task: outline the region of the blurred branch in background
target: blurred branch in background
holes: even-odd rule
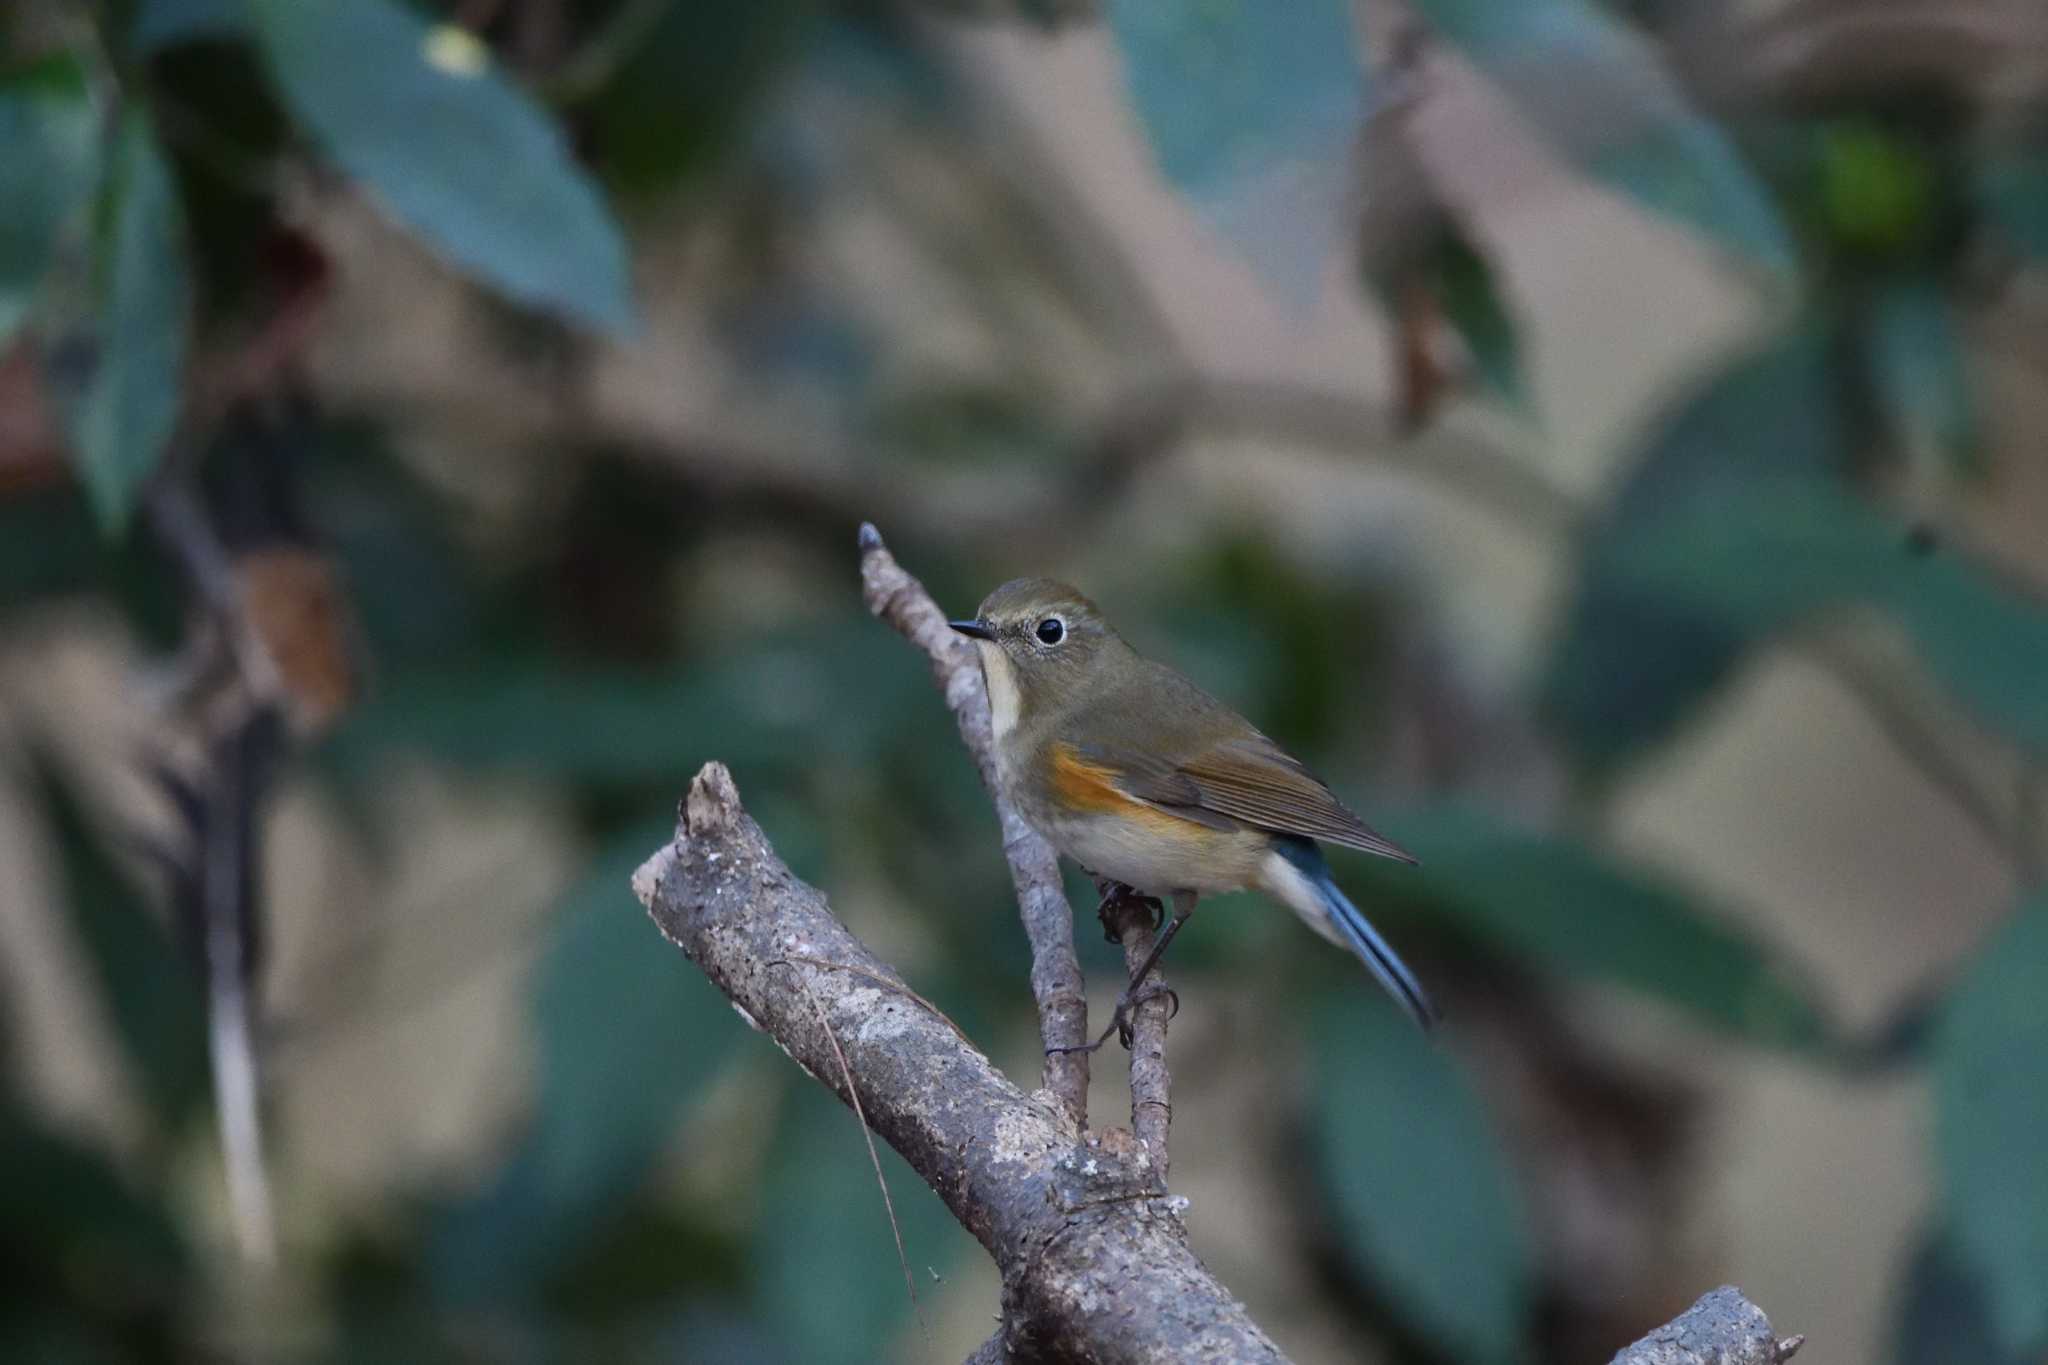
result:
[[[193,772],[181,772],[167,754],[153,757],[151,771],[180,817],[180,843],[158,853],[171,875],[172,899],[205,985],[214,1099],[233,1224],[242,1255],[259,1266],[273,1261],[277,1238],[264,1147],[261,1032],[255,989],[261,956],[260,843],[265,797],[283,753],[284,676],[246,606],[233,564],[190,492],[167,477],[159,479],[146,498],[152,528],[184,572],[204,619],[164,703],[170,720],[196,722],[201,757]]]

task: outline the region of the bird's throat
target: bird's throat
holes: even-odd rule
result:
[[[988,641],[977,641],[976,647],[980,655],[991,711],[993,738],[999,746],[1014,732],[1019,720],[1021,701],[1013,664],[1000,646]]]

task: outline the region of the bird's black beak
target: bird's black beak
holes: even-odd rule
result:
[[[993,634],[985,624],[977,619],[948,621],[950,628],[963,635],[974,639],[983,640],[993,639]]]

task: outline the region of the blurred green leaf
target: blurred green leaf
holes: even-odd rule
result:
[[[1444,313],[1466,344],[1480,378],[1497,396],[1518,408],[1528,408],[1530,399],[1517,324],[1507,306],[1491,262],[1461,231],[1446,231],[1439,235],[1432,264]]]
[[[2048,146],[2024,146],[1990,150],[1977,165],[1977,202],[1983,217],[2014,247],[2038,261],[2048,260]]]
[[[354,719],[342,741],[370,763],[388,746],[420,748],[459,763],[537,769],[563,779],[621,782],[685,778],[712,757],[742,769],[756,765],[815,767],[821,760],[864,761],[889,737],[915,725],[944,723],[916,660],[891,634],[859,619],[758,641],[721,658],[689,660],[674,670],[579,669],[532,655],[488,656],[467,668],[419,671],[390,685]],[[858,704],[849,704],[842,679],[863,679]]]
[[[1298,306],[1312,302],[1329,252],[1340,238],[1352,145],[1364,116],[1365,80],[1350,5],[1344,0],[1302,0],[1280,5],[1234,0],[1189,5],[1169,0],[1108,0],[1105,14],[1123,57],[1131,94],[1163,175],[1192,199],[1267,281]]]
[[[127,31],[127,44],[137,54],[146,56],[183,42],[236,36],[246,27],[247,16],[243,0],[138,0]]]
[[[630,194],[668,190],[709,170],[728,150],[745,143],[745,118],[765,96],[777,76],[798,61],[825,10],[819,0],[756,0],[746,4],[669,4],[602,88],[577,111],[586,119],[593,156],[609,183]]]
[[[82,491],[68,483],[0,499],[0,613],[28,604],[45,595],[86,590],[96,584],[105,565],[100,555],[105,547],[95,528]]]
[[[63,229],[89,197],[97,170],[97,123],[84,61],[68,53],[54,56],[0,79],[0,204],[6,207],[0,215],[0,347],[4,347],[27,317]]]
[[[672,1138],[677,1118],[727,1058],[742,1027],[720,994],[666,942],[630,893],[631,872],[674,836],[672,819],[628,831],[607,848],[558,908],[555,936],[541,963],[532,1005],[540,1055],[534,1127],[503,1176],[480,1197],[444,1212],[435,1234],[435,1278],[452,1298],[515,1298],[574,1257],[646,1179],[652,1163]]]
[[[134,537],[110,546],[98,530],[85,490],[74,481],[61,481],[0,496],[0,628],[16,611],[38,607],[54,596],[100,593],[120,608],[138,643],[149,649],[168,648],[188,625],[184,586],[150,537]]]
[[[1831,252],[1848,259],[1894,263],[1920,256],[1935,237],[1944,201],[1941,180],[1931,149],[1904,132],[1866,119],[1824,121],[1815,131],[1813,171],[1820,229]]]
[[[2042,1160],[2043,1133],[2048,1133],[2048,953],[2048,895],[2035,894],[2003,925],[1964,975],[1935,1031],[1932,1053],[1937,1152],[1959,1264],[1983,1283],[1998,1344],[2008,1352],[2039,1352],[2048,1342],[2048,1163]]]
[[[65,896],[73,928],[98,985],[100,998],[141,1088],[165,1134],[176,1135],[208,1093],[209,1074],[204,1003],[191,960],[147,908],[86,817],[77,797],[48,758],[36,757],[36,787],[63,867]]]
[[[555,312],[611,332],[629,332],[636,326],[625,240],[597,189],[574,161],[554,120],[500,74],[489,50],[464,29],[425,22],[391,0],[249,0],[260,46],[288,106],[347,173],[359,180],[401,221],[460,266],[522,304]]]
[[[1527,1216],[1498,1141],[1474,1089],[1449,1058],[1400,1016],[1361,995],[1339,997],[1315,1011],[1313,1040],[1316,1074],[1314,1123],[1319,1173],[1345,1246],[1394,1307],[1450,1358],[1479,1362],[1522,1360],[1534,1277]]]
[[[15,1360],[115,1360],[182,1359],[176,1339],[180,1314],[189,1310],[196,1290],[189,1251],[170,1208],[125,1181],[105,1155],[40,1128],[8,1102],[0,1108],[0,1281],[6,1288],[0,1307],[0,1348]],[[49,1354],[60,1343],[76,1355]]]
[[[1583,757],[1598,766],[1610,765],[1667,738],[1727,675],[1751,638],[1752,630],[1722,614],[1666,599],[1624,571],[1632,546],[1664,536],[1664,516],[1701,490],[1719,483],[1752,484],[1787,475],[1824,476],[1846,468],[1849,444],[1834,397],[1828,340],[1819,328],[1807,327],[1740,359],[1713,376],[1655,421],[1617,492],[1588,531],[1577,585],[1543,687],[1543,706]]]
[[[1951,470],[1966,469],[1977,462],[1978,429],[1963,341],[1956,325],[1948,294],[1939,281],[1923,276],[1885,283],[1876,293],[1867,339],[1871,389],[1884,406],[1895,437],[1911,457],[1935,456]]]
[[[1503,87],[1535,125],[1568,155],[1655,211],[1703,230],[1778,273],[1790,275],[1796,264],[1794,244],[1768,191],[1718,125],[1696,112],[1645,40],[1588,0],[1525,0],[1510,5],[1491,0],[1418,0],[1417,9]]]
[[[1751,639],[1853,606],[1878,610],[1903,628],[1919,656],[1948,691],[1983,720],[2037,751],[2048,749],[2048,623],[2048,609],[2019,583],[2001,580],[1952,549],[1920,554],[1908,546],[1903,530],[1832,486],[1795,480],[1719,489],[1661,521],[1657,537],[1634,540],[1616,566],[1617,572],[1685,617],[1711,618]]]
[[[338,559],[370,656],[383,676],[401,680],[423,665],[435,666],[474,647],[483,605],[456,540],[450,506],[417,478],[374,431],[354,426],[329,426],[309,443],[305,496],[320,540]]]
[[[1308,0],[1286,5],[1261,4],[1254,0],[1223,0],[1193,5],[1166,0],[1108,0],[1106,17],[1123,56],[1131,93],[1163,174],[1178,187],[1196,197],[1217,192],[1250,168],[1298,157],[1306,148],[1348,143],[1363,113],[1364,81],[1350,8],[1344,0]]]
[[[764,1203],[757,1226],[759,1314],[780,1327],[789,1358],[813,1365],[857,1365],[903,1357],[895,1348],[905,1330],[916,1331],[894,1239],[860,1126],[852,1111],[809,1080],[794,1080],[763,1186]],[[888,1182],[908,1264],[928,1320],[936,1289],[933,1279],[979,1249],[936,1196],[894,1151],[877,1139],[876,1150]]]
[[[746,1230],[643,1200],[635,1200],[605,1234],[551,1280],[546,1294],[550,1306],[584,1323],[615,1323],[668,1309],[693,1296],[731,1303],[746,1291]]]
[[[560,906],[558,933],[542,965],[533,1000],[540,1052],[540,1103],[532,1144],[538,1155],[540,1177],[553,1202],[574,1204],[636,1175],[668,1140],[674,1118],[725,1061],[743,1028],[720,994],[665,940],[631,893],[631,873],[674,838],[675,820],[669,818],[628,831],[612,844]]]
[[[1668,880],[1622,863],[1568,837],[1518,831],[1476,811],[1436,806],[1381,823],[1421,860],[1416,869],[1367,864],[1363,871],[1373,884],[1371,904],[1407,899],[1541,964],[1637,989],[1674,1005],[1707,1025],[1765,1045],[1810,1048],[1826,1039],[1828,1031],[1806,985],[1772,954],[1732,927],[1734,921]]]
[[[82,386],[64,396],[79,471],[101,526],[111,533],[125,528],[140,493],[165,452],[178,422],[193,296],[181,209],[170,169],[142,111],[131,109],[121,120],[112,147],[101,205],[101,237],[95,271],[96,316],[93,360]]]
[[[976,20],[1014,17],[1040,26],[1049,31],[1056,31],[1064,24],[1084,22],[1100,16],[1100,0],[994,0],[918,0],[921,6],[953,18]]]
[[[1546,685],[1546,704],[1577,747],[1598,765],[1665,738],[1728,674],[1746,649],[1779,632],[1849,609],[1877,611],[1897,624],[1947,690],[1984,720],[2036,750],[2048,748],[2048,694],[2037,683],[2048,671],[2048,611],[2028,590],[1953,550],[1916,554],[1902,529],[1851,494],[1842,475],[1850,445],[1836,402],[1823,338],[1805,332],[1731,368],[1659,428],[1613,503],[1589,534],[1579,586]]]
[[[1960,1262],[1950,1241],[1939,1233],[1927,1235],[1915,1250],[1906,1272],[1891,1356],[1894,1365],[2038,1365],[2038,1356],[2025,1352],[2013,1352],[2001,1348],[1991,1321],[1983,1284]]]

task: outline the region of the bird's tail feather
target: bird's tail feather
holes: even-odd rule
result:
[[[1311,889],[1329,923],[1415,1023],[1427,1032],[1442,1018],[1428,992],[1395,951],[1335,883],[1320,852],[1311,841],[1284,841],[1276,850],[1300,874]]]

